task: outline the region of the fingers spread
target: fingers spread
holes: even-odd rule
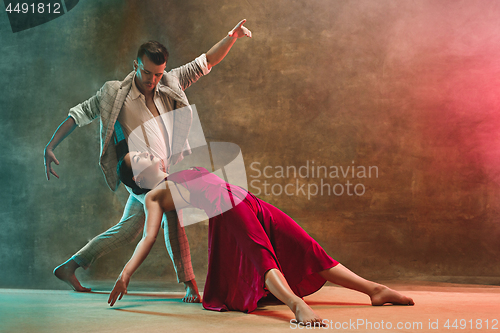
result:
[[[59,177],[55,171],[51,168],[50,167],[50,172],[55,176],[58,178],[59,178]]]

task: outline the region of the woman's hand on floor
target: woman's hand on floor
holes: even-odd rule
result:
[[[128,279],[127,281],[121,277],[119,277],[115,284],[115,285],[109,296],[108,303],[111,306],[113,306],[117,300],[121,300],[123,296],[123,295],[127,293]]]

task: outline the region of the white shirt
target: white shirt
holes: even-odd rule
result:
[[[135,74],[134,76],[131,89],[128,94],[120,113],[117,119],[121,126],[125,137],[129,145],[129,150],[147,151],[159,158],[163,160],[166,166],[171,165],[169,160],[172,143],[172,138],[174,118],[174,112],[169,112],[174,110],[175,101],[166,97],[164,104],[159,94],[159,87],[162,83],[158,83],[155,89],[153,100],[160,116],[157,120],[146,106],[145,96],[140,92],[135,83]],[[203,54],[194,60],[201,69],[204,75],[208,74],[212,70],[208,66],[206,54]],[[133,144],[131,148],[131,140]],[[142,125],[142,128],[138,128]]]
[[[159,158],[168,161],[172,143],[173,121],[173,112],[168,112],[174,110],[174,101],[166,97],[163,102],[159,94],[158,88],[160,83],[155,87],[153,101],[161,117],[154,117],[146,105],[145,96],[140,92],[135,83],[135,76],[134,76],[131,89],[126,98],[117,120],[121,125],[125,138],[129,144],[129,150],[147,151]],[[131,141],[133,143],[131,148]]]

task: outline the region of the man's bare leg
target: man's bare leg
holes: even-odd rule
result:
[[[182,301],[188,303],[200,303],[201,299],[195,279],[183,283],[185,286],[186,294]]]
[[[56,277],[70,285],[75,291],[80,292],[88,292],[92,290],[82,286],[76,277],[75,273],[76,269],[80,267],[74,260],[68,259],[67,261],[55,268],[53,272]]]
[[[289,307],[294,314],[297,322],[303,325],[318,327],[322,326],[322,319],[299,297],[293,293],[282,273],[276,269],[270,269],[265,276],[265,284],[267,289],[275,296]]]
[[[335,284],[367,294],[371,299],[372,305],[376,306],[388,303],[396,305],[415,305],[412,299],[401,294],[383,285],[362,278],[339,263],[338,265],[327,270],[318,273],[327,280]]]

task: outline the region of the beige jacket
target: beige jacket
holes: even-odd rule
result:
[[[100,136],[101,148],[99,164],[103,172],[107,183],[111,190],[115,191],[120,183],[117,174],[117,157],[113,138],[114,134],[114,126],[126,98],[131,88],[134,72],[132,72],[122,81],[108,81],[103,86],[94,96],[70,109],[69,116],[73,117],[76,123],[80,127],[88,124],[98,117],[100,118]],[[201,77],[209,72],[206,60],[207,55],[204,54],[187,64],[164,73],[159,85],[159,90],[161,98],[172,98],[175,102],[175,108],[189,107],[189,103],[184,91]],[[180,112],[174,115],[174,120],[172,138],[172,153],[171,164],[175,164],[183,159],[185,155],[190,154],[189,144],[187,139],[192,121],[192,112]]]

